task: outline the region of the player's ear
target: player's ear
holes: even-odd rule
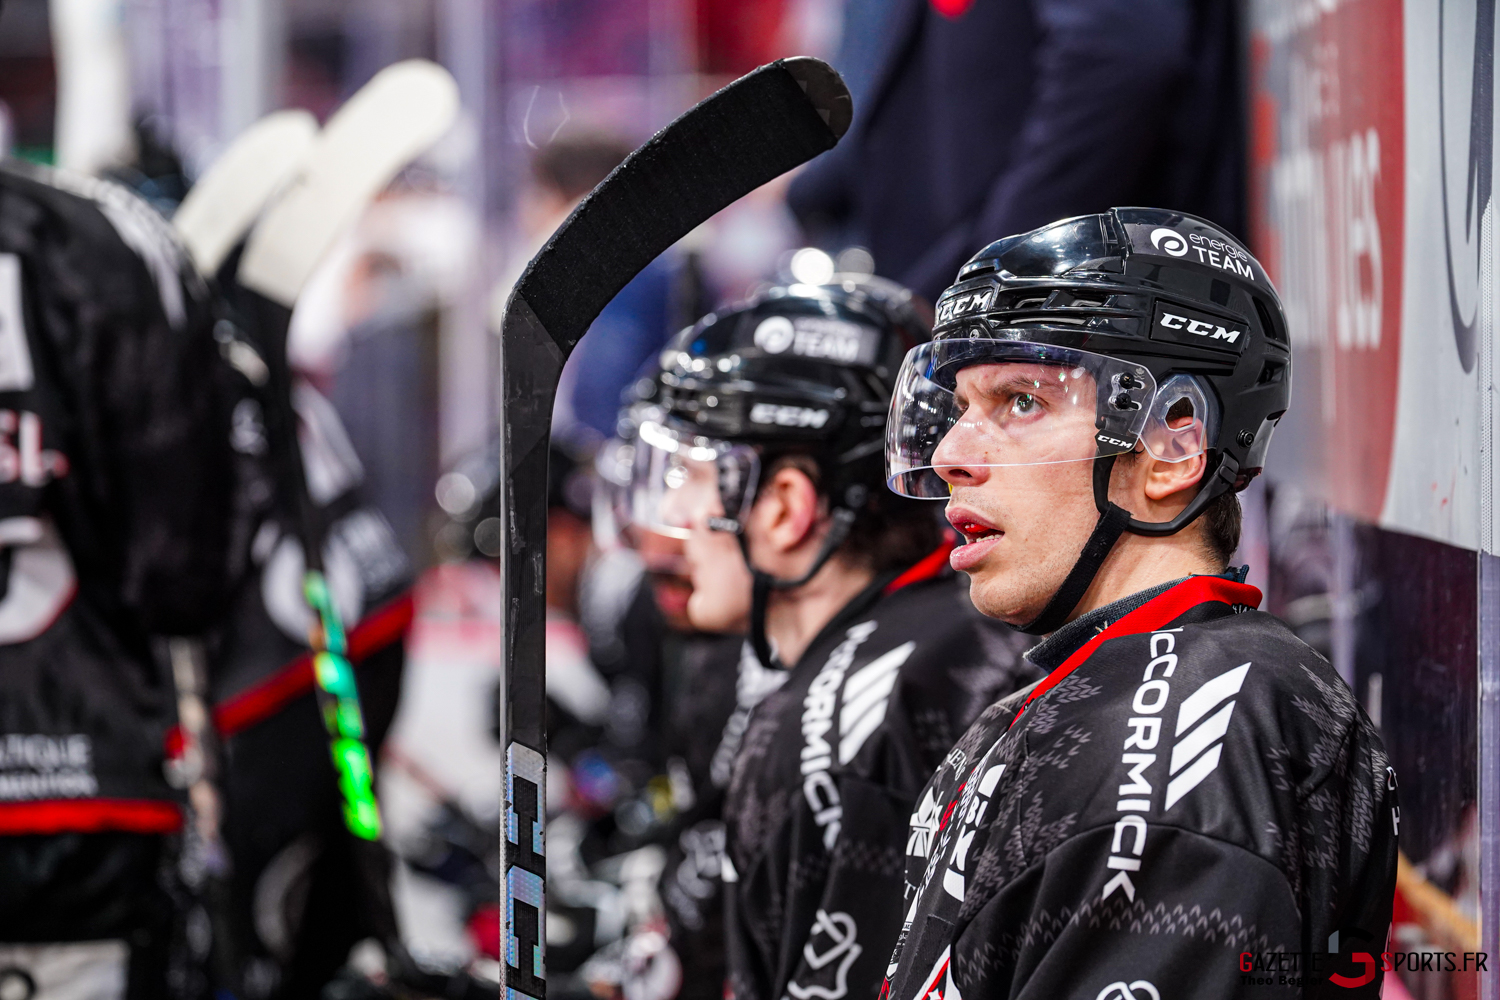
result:
[[[1148,453],[1141,456],[1145,468],[1145,473],[1143,486],[1146,498],[1155,503],[1178,503],[1185,505],[1192,497],[1206,470],[1207,458],[1203,453],[1175,462],[1168,462],[1152,458]]]
[[[777,552],[789,552],[801,544],[816,527],[821,503],[816,488],[809,476],[798,468],[787,466],[777,471],[770,481],[759,489],[756,503],[757,513],[766,540]]]

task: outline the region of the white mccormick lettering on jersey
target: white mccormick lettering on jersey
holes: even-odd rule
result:
[[[830,413],[824,409],[813,409],[790,405],[781,405],[766,403],[758,403],[751,408],[750,419],[752,423],[791,427],[810,427],[820,430],[826,423]]]
[[[1119,786],[1117,808],[1120,817],[1115,824],[1107,868],[1117,873],[1104,884],[1101,900],[1121,889],[1133,903],[1136,889],[1128,873],[1139,870],[1149,827],[1140,813],[1150,812],[1153,787],[1146,774],[1158,757],[1155,753],[1137,752],[1154,750],[1159,742],[1161,730],[1160,713],[1171,695],[1168,680],[1175,671],[1177,657],[1173,651],[1179,628],[1152,633],[1149,643],[1150,658],[1131,705],[1136,714],[1127,720],[1128,734],[1123,743],[1122,763],[1127,781]]]
[[[816,824],[823,829],[824,847],[831,850],[841,830],[842,806],[838,789],[828,772],[833,762],[833,748],[824,737],[833,727],[833,714],[838,691],[859,647],[877,628],[876,622],[868,621],[849,628],[845,638],[832,652],[817,676],[813,680],[805,697],[801,728],[804,738],[800,769],[804,777],[803,792]]]
[[[1160,325],[1165,328],[1175,330],[1184,330],[1195,335],[1217,340],[1224,340],[1231,344],[1236,343],[1237,339],[1244,331],[1232,330],[1203,321],[1163,312]]]
[[[857,925],[849,914],[842,912],[830,914],[820,908],[815,915],[815,924],[803,950],[803,958],[810,971],[815,973],[837,962],[831,986],[815,984],[803,985],[794,982],[788,983],[787,992],[798,1000],[840,1000],[848,994],[847,976],[850,968],[863,951],[857,940]],[[819,943],[821,937],[831,943],[821,952],[815,945]]]
[[[1206,682],[1180,704],[1169,771],[1174,776],[1169,783],[1163,810],[1168,810],[1216,769],[1220,761],[1222,745],[1235,704],[1234,697],[1239,691],[1250,666],[1248,662]]]

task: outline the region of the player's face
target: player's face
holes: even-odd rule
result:
[[[713,462],[689,461],[681,463],[682,480],[672,495],[672,520],[688,527],[682,551],[693,590],[685,608],[693,628],[708,632],[737,633],[747,630],[750,612],[752,579],[743,559],[736,536],[728,532],[712,530],[708,525],[710,519],[725,516],[718,486],[718,471]]]
[[[1086,453],[1095,431],[1088,409],[1058,405],[1035,387],[1048,381],[1022,369],[1038,366],[996,364],[971,366],[958,373],[954,394],[965,415],[949,432],[934,452],[934,466],[951,490],[946,516],[966,540],[951,556],[952,567],[970,575],[972,602],[985,614],[1018,625],[1037,616],[1073,566],[1098,517],[1092,493],[1093,461],[1064,459],[1024,465],[1025,456],[1009,453],[1035,439],[1060,454]],[[1078,447],[1058,447],[1059,442],[1071,442]]]
[[[690,631],[692,626],[687,614],[687,606],[693,589],[683,552],[684,540],[649,530],[632,531],[635,549],[642,559],[655,602],[669,627],[678,631]]]

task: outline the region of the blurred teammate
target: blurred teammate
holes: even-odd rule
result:
[[[1289,404],[1291,358],[1282,306],[1259,263],[1211,223],[1158,209],[1117,209],[997,241],[975,257],[939,301],[936,339],[908,355],[899,378],[887,455],[892,488],[906,496],[942,498],[965,543],[951,555],[981,611],[1045,638],[1026,657],[1049,675],[1035,687],[992,705],[945,759],[913,814],[907,844],[907,922],[883,991],[894,1000],[1225,998],[1278,992],[1245,975],[1242,955],[1263,963],[1300,954],[1307,987],[1281,981],[1278,995],[1377,997],[1396,872],[1396,785],[1378,734],[1332,667],[1273,617],[1253,611],[1262,596],[1225,567],[1239,541],[1238,491],[1261,471],[1273,430]]]
[[[671,956],[656,960],[680,969],[680,984],[675,992],[681,1000],[722,1000],[726,970],[722,871],[724,854],[723,806],[733,760],[750,709],[785,679],[785,671],[765,669],[743,640],[749,617],[724,624],[719,634],[695,630],[687,611],[693,590],[681,538],[630,521],[629,496],[631,465],[637,448],[636,425],[656,412],[647,403],[623,410],[619,424],[626,438],[604,446],[598,465],[613,498],[606,515],[625,526],[620,533],[640,559],[651,598],[665,625],[666,671],[662,717],[672,812],[666,838],[667,855],[658,888]]]
[[[1009,630],[990,627],[961,594],[946,561],[950,544],[929,510],[882,490],[879,451],[899,357],[928,335],[908,292],[878,280],[849,278],[829,285],[774,288],[744,305],[709,316],[682,333],[664,355],[658,418],[641,422],[636,499],[640,515],[683,537],[693,590],[687,609],[694,626],[714,631],[748,620],[750,645],[763,670],[784,672],[784,681],[755,707],[734,734],[733,769],[725,809],[730,993],[742,1000],[873,998],[900,921],[900,859],[908,813],[922,782],[988,698],[1011,691],[1024,675]]]
[[[205,286],[155,210],[115,185],[8,164],[0,168],[0,943],[0,987],[19,996],[69,989],[98,998],[165,996],[174,905],[169,854],[183,818],[164,773],[164,740],[173,717],[172,677],[153,655],[151,636],[200,634],[225,609],[230,507],[228,430],[214,396],[216,355]]]
[[[262,415],[275,404],[255,383],[261,362],[249,344],[234,336],[223,353],[240,367],[230,374],[226,394],[233,402],[235,581],[229,616],[212,634],[209,687],[224,753],[222,778],[225,837],[233,865],[236,943],[256,989],[279,998],[314,997],[345,962],[352,946],[378,929],[352,900],[359,898],[359,880],[370,876],[358,868],[312,684],[307,639],[312,620],[302,592],[303,549],[298,535],[302,506],[267,438]],[[366,742],[377,759],[395,715],[405,663],[405,636],[412,618],[411,568],[385,517],[363,499],[364,469],[333,406],[307,383],[298,381],[292,395],[302,434],[302,455],[311,501],[328,526],[323,556],[330,589],[345,623],[364,716]],[[216,333],[230,338],[227,322]]]

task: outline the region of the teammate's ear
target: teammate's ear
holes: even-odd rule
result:
[[[764,503],[766,508],[760,521],[766,541],[778,552],[789,552],[798,547],[814,529],[818,520],[820,504],[816,489],[809,477],[801,470],[791,467],[784,467],[773,476],[770,482],[758,490],[757,509]]]

